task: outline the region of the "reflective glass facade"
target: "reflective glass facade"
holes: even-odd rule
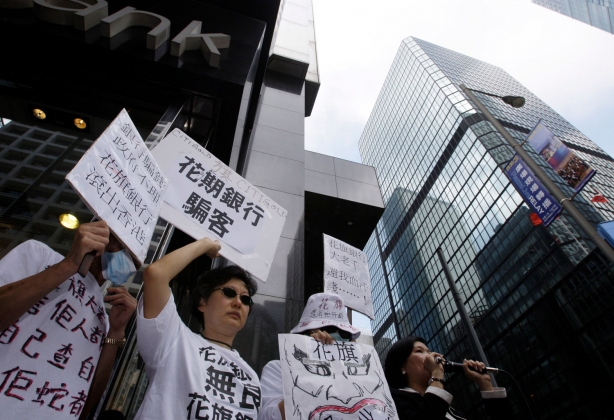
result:
[[[614,34],[614,1],[610,0],[532,0],[532,2],[567,16]]]
[[[403,40],[359,142],[363,163],[375,166],[387,207],[365,249],[371,269],[373,297],[376,316],[372,323],[375,345],[383,360],[390,345],[400,337],[416,334],[426,338],[431,348],[444,353],[451,361],[474,357],[436,252],[441,247],[491,365],[513,373],[537,418],[543,419],[605,414],[605,386],[614,377],[606,356],[613,353],[613,326],[614,292],[612,266],[564,213],[548,227],[532,225],[529,210],[501,170],[513,155],[510,147],[458,89],[459,84],[498,95],[519,95],[526,98],[526,106],[516,110],[497,98],[476,94],[520,143],[541,119],[559,138],[599,172],[573,201],[592,223],[614,219],[614,160],[502,69],[412,37]],[[451,376],[451,390],[463,404],[464,411],[476,418],[481,417],[477,394],[468,395],[463,378]],[[510,377],[498,376],[499,385],[506,386],[519,419],[528,417],[519,390],[511,387]],[[574,193],[526,143],[525,148],[569,197]],[[583,370],[595,369],[604,373],[593,393],[579,379]],[[594,191],[602,192],[610,201],[603,204],[590,203]],[[591,357],[591,363],[580,361]]]

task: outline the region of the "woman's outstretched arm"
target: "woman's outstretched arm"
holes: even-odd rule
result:
[[[153,263],[146,268],[143,273],[143,313],[145,318],[149,319],[157,317],[163,309],[168,301],[171,292],[169,286],[170,281],[185,268],[188,264],[201,255],[206,255],[212,258],[218,257],[221,246],[217,240],[214,241],[208,238],[204,238],[191,243],[168,254],[159,260]]]

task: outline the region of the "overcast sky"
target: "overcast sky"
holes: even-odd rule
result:
[[[306,119],[306,149],[354,161],[360,162],[357,144],[401,41],[408,36],[413,36],[500,67],[509,73],[607,152],[614,156],[614,35],[523,0],[313,0],[315,27],[321,85],[311,117]]]
[[[614,155],[614,35],[536,5],[528,0],[313,0],[320,80],[321,85],[311,117],[306,119],[306,149],[349,160],[360,162],[357,144],[401,41],[408,36],[413,36],[500,67],[510,74],[611,155]],[[354,319],[354,324],[364,328],[371,328],[367,318],[359,314]]]

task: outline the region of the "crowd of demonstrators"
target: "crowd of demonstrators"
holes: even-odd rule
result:
[[[444,389],[444,366],[436,358],[443,360],[443,356],[435,352],[431,352],[422,338],[413,336],[409,336],[396,342],[388,351],[385,362],[385,375],[395,404],[399,414],[399,418],[405,420],[413,420],[464,419],[463,414],[451,406],[453,396]],[[485,364],[471,360],[464,360],[463,365],[463,370],[467,378],[474,382],[480,389],[485,408],[491,419],[496,420],[512,420],[512,415],[506,393],[505,388],[493,388],[490,376],[484,372]]]
[[[131,258],[103,221],[83,225],[78,228],[69,253],[64,257],[41,242],[29,240],[12,249],[0,262],[0,370],[4,376],[0,385],[0,418],[38,418],[53,419],[84,418],[98,401],[106,386],[118,350],[125,342],[125,328],[136,307],[136,301],[124,287],[110,287],[104,301],[100,286],[108,279],[117,285],[125,282],[135,269]],[[84,255],[95,250],[95,257],[85,277],[77,273]],[[112,306],[108,316],[103,305],[105,301]]]
[[[26,241],[9,252],[0,262],[0,369],[4,376],[0,385],[1,418],[45,418],[49,419],[86,418],[103,393],[118,351],[125,342],[125,327],[136,310],[138,351],[145,363],[149,384],[135,419],[152,419],[197,418],[285,420],[283,383],[280,360],[274,360],[265,365],[260,379],[233,347],[235,336],[244,327],[258,286],[245,270],[234,265],[208,271],[199,277],[191,294],[193,315],[203,326],[201,333],[192,332],[180,319],[169,284],[189,263],[201,256],[218,257],[221,247],[218,241],[202,238],[168,254],[144,269],[142,298],[138,303],[121,285],[136,269],[130,256],[103,221],[80,225],[67,257],[63,257],[38,241]],[[410,336],[395,343],[387,353],[384,371],[400,420],[463,419],[462,413],[451,407],[452,395],[444,389],[443,355],[430,351],[422,338]],[[309,298],[299,324],[290,332],[309,336],[323,344],[357,339],[361,331],[348,322],[342,299],[338,295],[318,294]],[[505,388],[493,388],[489,374],[481,373],[484,363],[464,360],[464,374],[480,388],[486,410],[492,419],[512,419]],[[339,313],[314,320],[311,304],[318,298],[338,302]],[[85,278],[77,273],[84,255],[95,251],[94,260]],[[104,299],[100,287],[106,279],[113,283]],[[112,306],[107,316],[104,302]]]

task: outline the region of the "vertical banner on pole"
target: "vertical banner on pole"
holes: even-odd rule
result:
[[[525,202],[542,221],[544,226],[548,226],[562,211],[562,207],[550,194],[548,190],[544,187],[524,161],[516,154],[505,168],[506,174],[519,193],[523,198]]]
[[[561,177],[578,193],[595,174],[596,172],[593,168],[579,157],[571,150],[540,121],[539,121],[527,138],[529,143],[552,168]]]
[[[360,250],[346,243],[328,235],[324,234],[324,292],[337,294],[341,296],[346,306],[364,314],[374,320],[374,314],[371,294],[370,277],[366,255]]]

